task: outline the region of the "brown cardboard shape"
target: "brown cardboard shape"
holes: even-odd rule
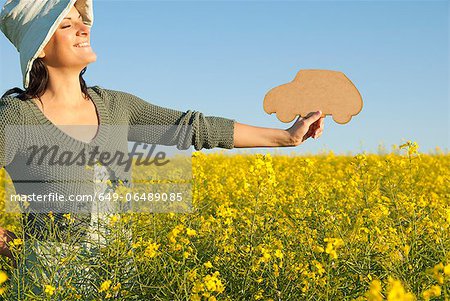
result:
[[[331,115],[334,121],[340,124],[344,124],[349,122],[353,116],[357,115],[362,110],[363,104],[362,97],[353,83],[342,72],[329,70],[323,70],[309,69],[299,71],[294,80],[289,83],[278,86],[270,90],[265,96],[263,105],[265,112],[269,114],[276,113],[277,118],[281,121],[286,123],[294,120],[296,116],[306,117],[308,113],[322,110],[322,116]]]

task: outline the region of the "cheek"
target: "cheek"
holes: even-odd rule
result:
[[[68,36],[63,36],[56,40],[55,47],[58,51],[62,51],[63,52],[69,50],[70,50],[74,43],[73,42]]]
[[[55,59],[57,59],[61,60],[60,56],[62,56],[73,49],[70,48],[73,46],[73,42],[70,38],[69,36],[61,34],[55,33],[55,34],[43,50],[50,56]]]

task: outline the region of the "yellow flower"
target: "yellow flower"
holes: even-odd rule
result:
[[[442,262],[433,267],[433,271],[434,277],[440,285],[444,283],[444,277],[441,272],[442,271],[444,270],[444,266]]]
[[[192,281],[196,280],[198,276],[197,271],[197,269],[192,269],[194,270],[190,270],[187,275],[187,279],[190,281]]]
[[[406,256],[408,256],[408,255],[410,251],[410,246],[409,245],[405,245],[403,248],[403,250]]]
[[[391,277],[389,277],[388,280],[389,285],[388,286],[387,297],[387,301],[411,301],[415,300],[414,296],[412,293],[406,292],[402,284],[399,280],[395,280]]]
[[[208,261],[204,263],[204,266],[207,268],[212,268],[213,266],[211,262],[209,261]]]
[[[241,250],[247,253],[250,252],[251,249],[249,245],[243,245],[242,247],[241,245]]]
[[[444,274],[448,276],[450,276],[450,264],[449,264],[445,266],[444,269]]]
[[[169,242],[173,243],[171,244],[176,244],[177,240],[176,239],[179,234],[184,230],[184,225],[180,224],[181,225],[178,225],[174,228],[172,230],[168,235]],[[180,247],[181,249],[181,246]]]
[[[325,250],[323,247],[319,246],[314,246],[313,249],[313,251],[320,253],[324,252]]]
[[[23,240],[19,238],[15,238],[9,245],[11,248],[12,246],[12,248],[21,246],[23,244]]]
[[[48,215],[52,222],[54,222],[54,216],[52,211],[49,211]]]
[[[273,265],[274,272],[274,276],[276,277],[279,277],[279,267],[275,262]]]
[[[364,301],[427,299],[431,301],[445,299],[445,290],[450,282],[450,260],[436,250],[430,249],[430,256],[417,263],[414,246],[431,245],[443,246],[450,228],[450,207],[445,203],[450,192],[450,154],[423,155],[421,160],[410,161],[399,154],[414,155],[418,148],[411,142],[392,154],[362,154],[356,157],[331,155],[302,157],[290,156],[246,156],[204,155],[198,151],[193,157],[192,180],[192,208],[205,208],[192,214],[177,214],[189,208],[178,202],[166,202],[168,214],[121,214],[105,221],[107,226],[111,224],[118,228],[111,232],[111,240],[116,247],[101,254],[135,257],[143,272],[158,269],[160,257],[170,268],[175,290],[187,290],[183,296],[188,299],[202,301],[218,299],[229,300],[240,299],[230,282],[230,295],[222,296],[218,291],[243,272],[242,261],[246,262],[249,268],[244,271],[253,299],[269,300],[277,296],[278,286],[286,286],[308,296],[323,296],[327,284],[331,285],[328,274],[341,266],[336,261],[347,256],[357,263],[373,253],[371,265],[381,267],[402,266],[411,279],[427,276],[430,283],[419,286],[417,298],[406,284],[396,280],[378,280],[387,270],[375,272],[371,270],[354,275],[350,273],[334,273],[336,285],[342,284],[367,283],[367,289],[361,293],[355,285],[349,292],[348,299]],[[132,299],[131,290],[126,297],[125,288],[108,276],[104,275],[96,281],[97,300]],[[69,285],[41,281],[42,294],[49,299],[61,294]],[[15,216],[0,213],[0,224],[10,228],[12,232],[21,233],[22,227]],[[134,174],[161,184],[157,171],[147,165],[142,174],[136,170]],[[126,247],[124,231],[131,229],[133,240],[131,247]],[[54,296],[49,296],[43,292],[46,283],[55,285]],[[0,186],[0,209],[4,207],[6,190]],[[111,283],[99,294],[102,280],[111,279]],[[212,274],[220,265],[226,278]],[[5,291],[9,282],[2,273],[4,283],[0,285],[0,291]],[[425,275],[415,267],[424,265],[430,267]],[[66,264],[72,263],[66,253],[59,259]],[[74,301],[76,290],[63,294]],[[74,214],[63,217],[61,212],[62,221],[67,224]],[[24,246],[25,241],[17,240],[8,244]],[[6,181],[5,172],[0,172],[0,182]],[[183,173],[181,169],[169,175],[175,177]],[[55,223],[60,214],[54,213]],[[279,179],[291,179],[284,182]],[[131,217],[127,222],[125,216]]]
[[[215,291],[216,289],[216,283],[214,279],[210,277],[208,277],[209,278],[205,279],[205,282],[204,283],[207,289],[207,290],[211,291]]]
[[[54,293],[56,289],[51,285],[45,285],[45,289],[44,292],[48,295],[52,296]]]
[[[101,292],[103,292],[109,290],[110,287],[112,282],[111,280],[107,280],[103,282],[100,287],[98,291]]]
[[[114,291],[118,291],[121,287],[121,283],[117,283],[116,285],[112,287],[113,292]]]
[[[74,222],[74,218],[70,216],[72,215],[69,213],[65,213],[67,214],[63,214],[63,217],[67,219],[70,225],[71,224]]]
[[[193,236],[197,235],[197,234],[196,230],[188,228],[186,228],[186,234],[189,236]]]
[[[211,292],[218,292],[220,293],[224,291],[224,287],[221,281],[218,277],[221,274],[217,271],[210,275],[207,275],[203,278],[204,284],[207,290]]]
[[[134,249],[141,247],[143,244],[143,242],[142,237],[139,237],[137,242],[132,243],[131,247]]]
[[[325,271],[325,270],[322,264],[316,260],[314,260],[312,261],[317,270],[317,271],[321,276]]]
[[[381,289],[382,291],[381,282],[378,280],[373,280],[370,285],[369,289],[370,290],[366,292],[366,296],[368,301],[382,301]]]
[[[280,259],[284,258],[283,257],[283,254],[281,250],[279,249],[277,249],[274,254],[274,256]]]
[[[261,249],[261,257],[259,258],[259,262],[261,262],[265,263],[269,262],[271,258],[271,253],[270,255],[269,249],[263,247],[259,248]]]
[[[211,293],[209,292],[205,292],[201,295],[205,297],[205,298],[209,298],[211,295]]]
[[[111,216],[109,222],[110,226],[114,226],[117,221],[119,220],[119,216],[116,214],[115,214]]]
[[[2,284],[8,280],[8,274],[7,276],[6,272],[0,270],[0,284]]]
[[[190,298],[191,301],[201,301],[201,296],[200,296],[197,294],[192,294]]]
[[[157,250],[159,249],[160,245],[161,244],[153,243],[149,243],[146,248],[144,252],[144,256],[149,257],[147,258],[152,258],[157,256],[158,254]]]
[[[197,281],[196,281],[193,286],[192,288],[192,292],[194,293],[198,293],[203,291],[204,287],[204,286],[201,282]]]
[[[407,142],[399,146],[400,149],[407,149],[408,151],[408,155],[410,156],[416,154],[418,154],[418,149],[419,147],[417,143],[416,142],[412,142],[408,140]]]
[[[338,248],[344,244],[342,239],[338,238],[325,238],[324,241],[327,242],[327,246],[326,247],[325,252],[330,255],[331,258],[336,259],[337,257],[337,251],[336,253],[337,248]]]
[[[423,296],[426,301],[430,300],[430,298],[435,297],[439,297],[441,294],[441,290],[440,286],[436,285],[435,285],[430,288],[431,289],[426,290],[423,292]]]

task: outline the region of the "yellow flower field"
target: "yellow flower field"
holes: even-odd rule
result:
[[[419,154],[415,143],[409,142],[387,154],[359,154],[355,156],[337,156],[332,153],[310,156],[253,155],[193,154],[193,201],[195,210],[191,213],[131,213],[112,216],[106,225],[111,232],[108,238],[110,243],[98,250],[101,255],[91,258],[80,253],[61,256],[59,263],[47,268],[50,276],[19,284],[20,297],[27,300],[450,300],[450,153]],[[11,267],[11,261],[1,258],[0,263],[0,293],[5,300],[14,300],[12,283],[20,283],[17,269]],[[22,227],[18,215],[1,213],[0,225],[20,235]],[[21,239],[11,246],[19,255],[23,247]],[[78,276],[87,266],[91,277]],[[32,293],[33,287],[41,289],[39,294]],[[55,277],[60,272],[72,277]],[[128,233],[133,235],[132,243],[128,243]],[[4,182],[6,176],[3,170],[0,179]],[[64,216],[70,222],[74,214]],[[4,191],[0,191],[2,202]]]

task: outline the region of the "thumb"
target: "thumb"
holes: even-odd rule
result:
[[[305,124],[307,124],[309,126],[318,120],[319,120],[322,114],[322,112],[320,110],[313,113],[308,114],[308,116],[303,120]]]

